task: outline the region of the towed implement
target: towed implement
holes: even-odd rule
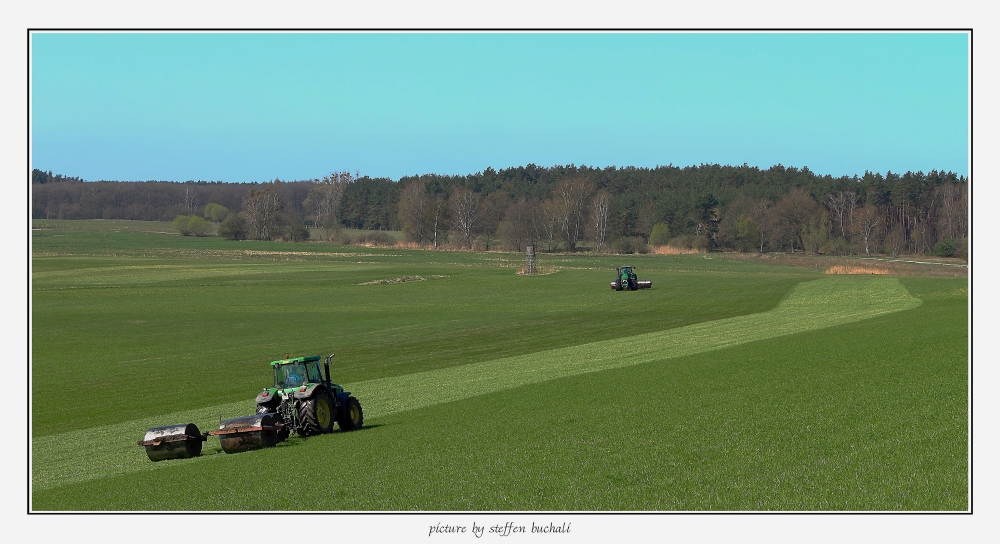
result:
[[[326,358],[321,373],[319,355],[277,360],[270,363],[274,379],[272,387],[265,387],[256,398],[256,414],[221,421],[219,429],[202,433],[194,423],[172,425],[150,428],[138,445],[145,447],[147,455],[151,461],[195,457],[200,456],[203,444],[211,436],[217,436],[224,453],[235,453],[273,447],[284,440],[293,432],[303,437],[332,432],[335,421],[342,431],[356,430],[363,426],[363,412],[359,401],[330,378],[330,365],[333,354]]]
[[[615,279],[610,284],[611,288],[617,291],[629,290],[633,291],[641,289],[651,288],[651,280],[638,280],[636,275],[634,266],[617,267],[617,274]]]

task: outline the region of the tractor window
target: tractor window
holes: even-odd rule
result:
[[[319,370],[319,366],[317,362],[312,363],[307,365],[309,382],[314,383],[318,383],[322,381]]]
[[[282,365],[277,368],[275,379],[277,387],[282,388],[299,387],[306,382],[306,372],[302,365],[296,363],[292,364]]]

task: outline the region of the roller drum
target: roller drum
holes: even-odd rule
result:
[[[210,434],[218,435],[223,451],[228,454],[256,450],[275,446],[279,440],[278,432],[281,428],[279,415],[271,413],[267,413],[230,419],[222,422],[218,431],[214,431]]]
[[[202,443],[207,439],[200,432],[197,426],[191,423],[150,428],[146,433],[143,440],[138,442],[139,446],[144,446],[149,459],[154,462],[163,460],[198,457],[202,451]]]

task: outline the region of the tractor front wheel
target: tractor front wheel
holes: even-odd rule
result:
[[[338,420],[338,424],[341,431],[348,431],[360,429],[363,425],[363,413],[360,402],[354,397],[350,396],[344,406]]]
[[[329,399],[324,395],[321,394],[300,402],[299,409],[300,428],[299,431],[302,436],[309,436],[331,432],[333,425],[333,413]]]

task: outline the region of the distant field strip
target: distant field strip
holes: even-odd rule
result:
[[[158,265],[120,266],[37,272],[32,273],[33,290],[39,291],[55,288],[74,288],[140,285],[176,281],[186,281],[210,278],[220,278],[229,279],[239,276],[249,276],[275,273],[274,264],[236,264],[228,266],[200,266],[156,264]],[[313,272],[356,271],[362,268],[356,263],[324,263],[309,265],[296,264],[295,272],[300,273]]]
[[[366,419],[570,376],[686,356],[760,340],[815,330],[913,308],[921,304],[893,277],[836,276],[823,278],[798,285],[773,311],[718,320],[673,329],[436,370],[345,385],[362,401]],[[44,489],[116,475],[169,467],[171,463],[150,463],[143,450],[135,445],[148,427],[194,421],[204,431],[216,428],[220,414],[225,418],[251,414],[254,406],[250,400],[33,439],[32,449],[32,479],[34,489]],[[213,452],[217,442],[209,441],[202,457],[182,462],[210,462],[226,457]],[[608,313],[608,326],[628,327],[628,318]],[[621,296],[642,296],[642,291]]]

